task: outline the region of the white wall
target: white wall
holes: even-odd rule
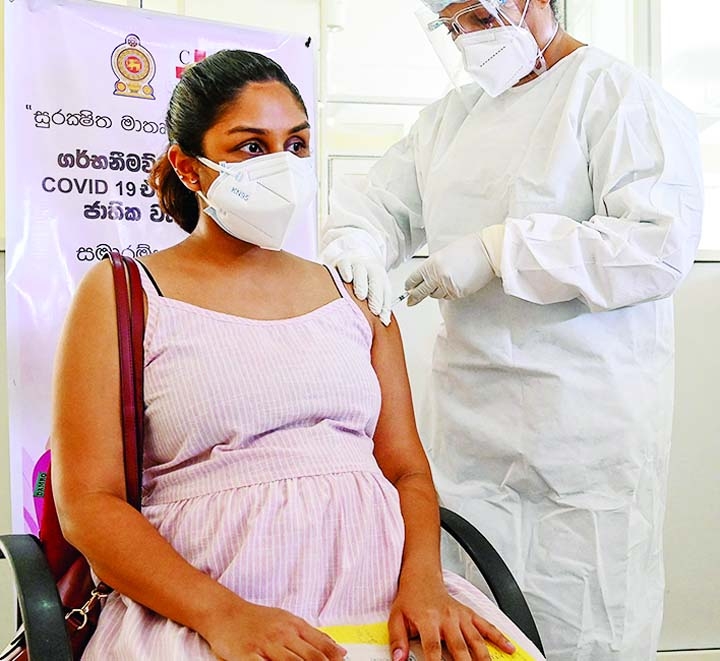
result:
[[[658,655],[658,661],[720,661],[720,651],[716,650],[707,650],[705,651],[692,651],[670,652],[663,652]]]
[[[425,103],[440,97],[448,88],[448,81],[414,13],[418,5],[417,0],[345,0],[346,13],[345,30],[327,35],[327,98],[331,101],[351,99],[364,101],[415,99]],[[326,4],[338,0],[325,0]]]
[[[717,385],[720,374],[720,263],[698,263],[693,269],[675,297],[676,323],[676,404],[665,532],[666,570],[666,607],[661,649],[720,648],[720,477],[720,390]]]

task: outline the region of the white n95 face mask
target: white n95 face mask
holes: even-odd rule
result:
[[[527,0],[519,25],[512,24],[458,35],[455,44],[462,54],[464,67],[473,80],[489,95],[495,98],[509,89],[519,81],[533,71],[538,75],[544,73],[546,66],[543,55],[558,33],[559,23],[549,41],[541,50],[531,32],[523,26],[531,0]],[[509,24],[505,15],[499,12]]]
[[[237,163],[216,163],[204,157],[197,157],[201,163],[220,173],[211,185],[206,194],[198,193],[207,206],[204,211],[226,232],[236,238],[269,250],[280,250],[291,227],[316,195],[317,182],[310,158],[302,158],[284,151],[256,157]]]
[[[538,53],[538,48],[534,38],[528,30],[512,26],[504,26],[459,35],[455,41],[462,54],[465,69],[477,84],[491,97],[496,97],[509,89],[534,69]]]

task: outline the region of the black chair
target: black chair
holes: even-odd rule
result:
[[[19,620],[23,625],[30,661],[72,661],[72,655],[66,631],[62,606],[52,577],[36,537],[26,534],[0,535],[0,556],[8,559],[13,572],[18,596]],[[518,626],[541,652],[543,649],[539,634],[525,599],[511,572],[486,538],[464,518],[449,510],[440,508],[442,528],[456,540],[477,567],[485,579],[500,609]]]
[[[18,623],[22,625],[27,644],[29,661],[72,661],[72,654],[66,630],[63,610],[55,583],[36,537],[28,534],[0,535],[0,558],[6,557],[9,561],[15,580],[19,610]],[[0,651],[0,659],[4,658]]]
[[[453,511],[441,507],[440,511],[442,528],[456,541],[467,554],[483,576],[498,606],[536,646],[540,652],[544,653],[540,636],[528,605],[523,594],[509,569],[492,545],[471,523]]]

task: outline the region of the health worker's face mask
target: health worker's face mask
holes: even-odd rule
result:
[[[559,28],[558,24],[553,36],[545,47],[540,50],[531,32],[523,26],[530,2],[527,0],[519,26],[511,25],[487,29],[458,35],[454,43],[462,53],[465,69],[477,84],[491,97],[497,97],[509,89],[533,70],[539,75],[546,70],[543,54],[553,40]]]
[[[198,193],[202,200],[208,205],[204,210],[224,231],[236,238],[269,250],[280,250],[291,227],[307,208],[316,194],[317,182],[310,158],[302,158],[284,151],[255,157],[238,163],[216,163],[204,157],[197,157],[201,163],[220,173],[211,185],[206,194]]]

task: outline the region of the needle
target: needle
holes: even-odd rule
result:
[[[393,308],[409,297],[410,293],[406,291],[405,292],[396,298],[391,304],[391,308]]]

